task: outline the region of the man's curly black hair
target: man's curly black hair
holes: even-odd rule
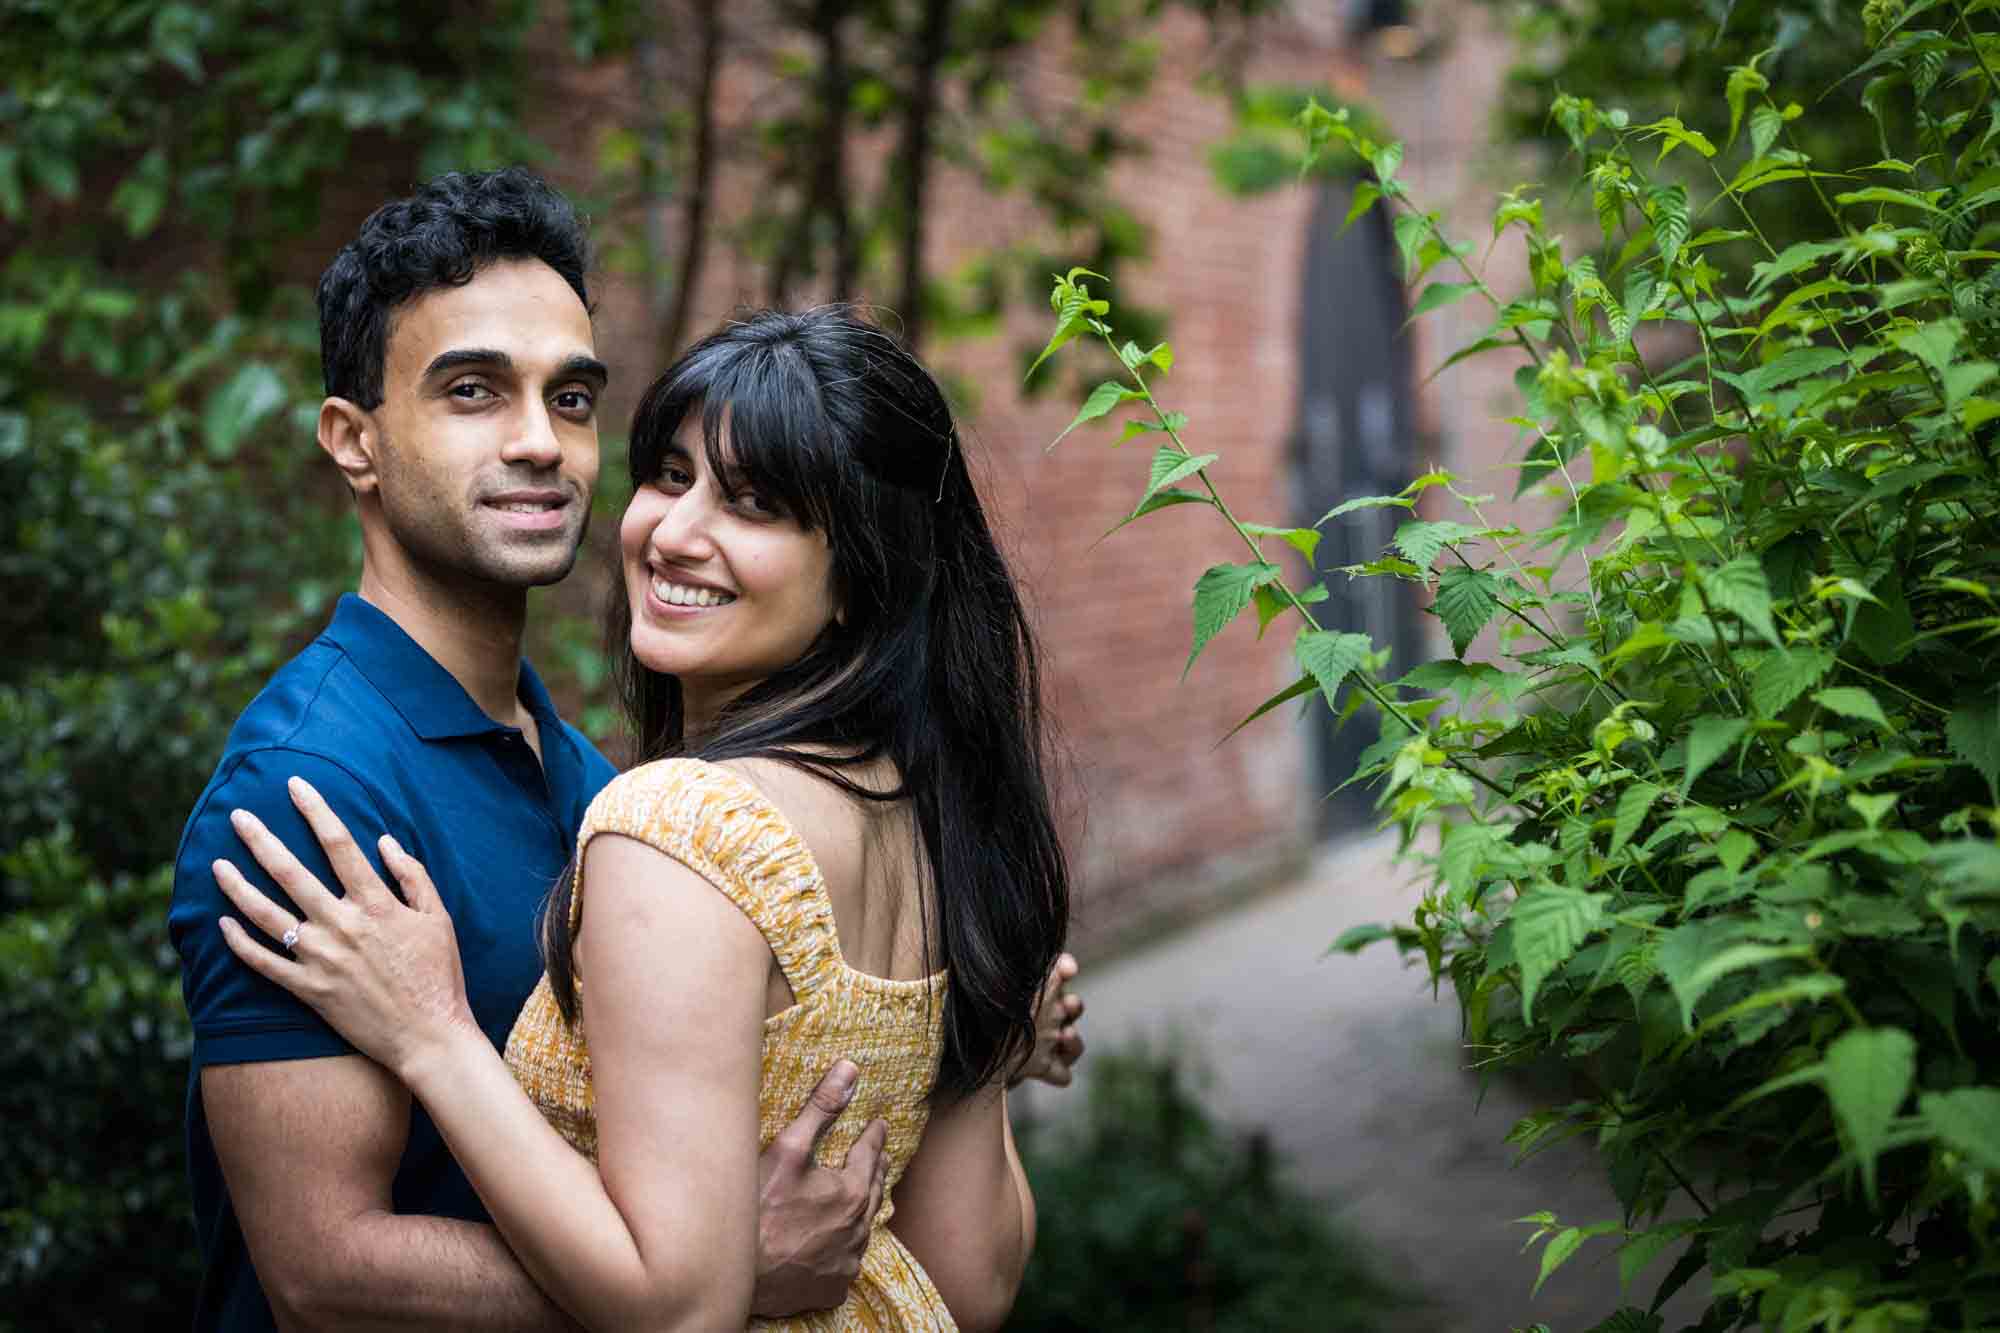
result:
[[[368,217],[356,238],[343,247],[320,278],[317,293],[325,392],[372,410],[383,399],[386,348],[391,317],[400,305],[436,288],[466,284],[483,266],[500,259],[538,259],[554,269],[588,306],[585,274],[591,260],[585,226],[568,200],[539,176],[521,167],[478,173],[450,172],[425,183],[408,197],[385,204]]]

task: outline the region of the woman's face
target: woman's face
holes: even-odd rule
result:
[[[622,564],[632,623],[630,646],[635,658],[648,669],[680,678],[689,729],[703,729],[729,700],[801,657],[837,613],[833,591],[831,551],[824,531],[807,531],[795,519],[733,477],[714,475],[705,456],[699,409],[691,411],[662,458],[658,474],[636,491],[620,525]],[[721,453],[731,457],[725,419]]]

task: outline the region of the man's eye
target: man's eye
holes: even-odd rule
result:
[[[585,390],[572,389],[562,391],[556,395],[555,400],[559,410],[576,414],[588,414],[594,407],[594,396]]]
[[[484,385],[477,382],[469,381],[453,385],[448,391],[450,395],[469,400],[474,400],[492,396],[492,391]]]

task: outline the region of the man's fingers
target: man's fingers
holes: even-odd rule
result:
[[[372,906],[389,896],[386,887],[335,812],[305,779],[295,776],[288,781],[288,791],[294,804],[308,823],[346,893],[357,905]]]
[[[866,1178],[870,1180],[871,1187],[885,1169],[887,1126],[885,1121],[879,1118],[870,1122],[849,1150],[843,1169],[844,1173],[853,1178]]]
[[[872,1221],[880,1211],[886,1186],[886,1174],[887,1166],[886,1150],[887,1123],[878,1119],[872,1122],[856,1145],[868,1144],[874,1154],[866,1210],[863,1217]]]
[[[853,1062],[843,1059],[836,1062],[821,1079],[794,1120],[774,1140],[772,1146],[802,1165],[811,1158],[815,1145],[851,1101],[858,1079],[859,1069]]]

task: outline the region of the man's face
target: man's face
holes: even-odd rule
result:
[[[488,264],[463,286],[434,289],[393,312],[386,347],[383,402],[369,414],[376,428],[374,487],[387,533],[413,563],[430,574],[522,588],[556,582],[570,570],[585,530],[598,468],[597,410],[606,372],[595,356],[590,317],[576,294],[554,270],[537,260],[503,260]]]

